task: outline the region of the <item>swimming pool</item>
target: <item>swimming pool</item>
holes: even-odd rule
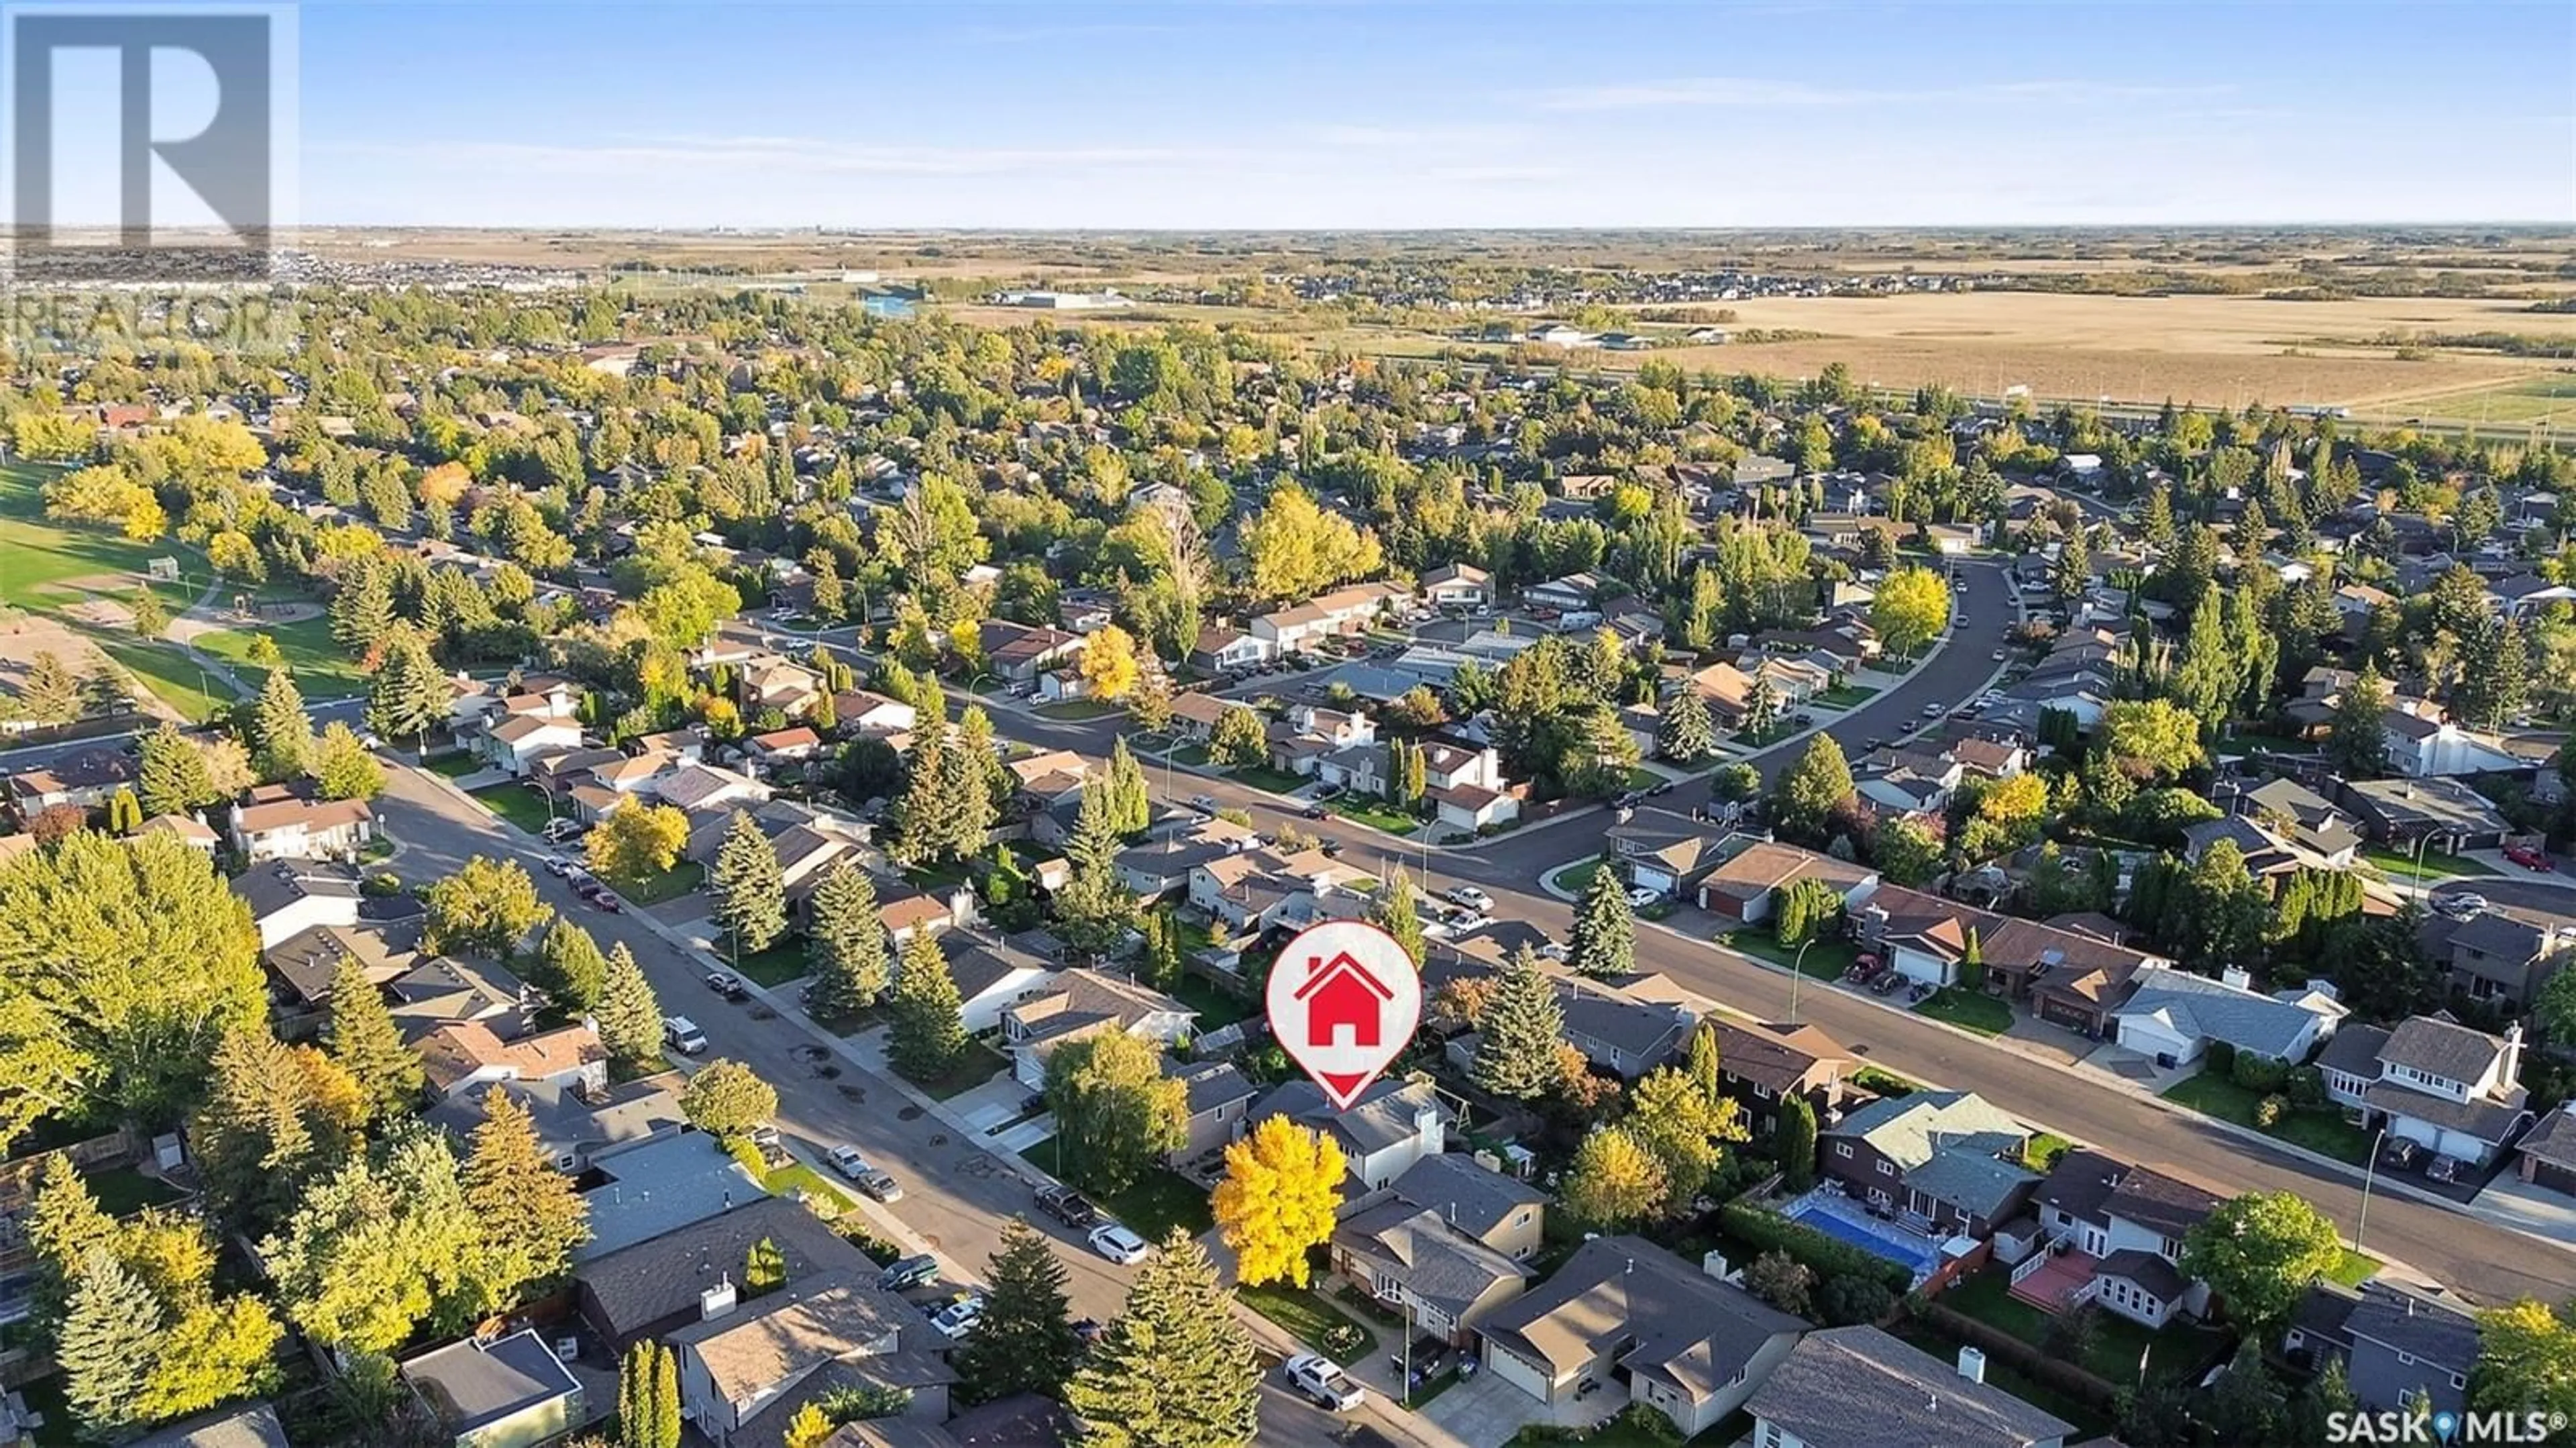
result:
[[[1874,1230],[1871,1226],[1850,1220],[1821,1203],[1812,1201],[1796,1204],[1787,1215],[1793,1220],[1861,1249],[1908,1267],[1919,1282],[1928,1277],[1938,1264],[1938,1255],[1927,1247]]]

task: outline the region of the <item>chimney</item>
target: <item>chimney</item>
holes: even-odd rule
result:
[[[717,1285],[702,1290],[700,1294],[701,1321],[714,1320],[730,1314],[737,1304],[737,1290],[727,1274]]]
[[[2509,1091],[2518,1083],[2519,1061],[2523,1044],[2523,1031],[2520,1023],[2516,1022],[2508,1025],[2502,1037],[2503,1047],[2499,1069],[2498,1085],[2501,1089]]]
[[[1982,1350],[1972,1346],[1961,1346],[1957,1356],[1957,1371],[1961,1377],[1971,1382],[1982,1384],[1985,1378],[1986,1356]]]
[[[2251,974],[2241,966],[2229,966],[2222,971],[2221,979],[2224,984],[2242,990],[2251,989]]]

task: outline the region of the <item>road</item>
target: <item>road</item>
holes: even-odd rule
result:
[[[414,883],[444,877],[473,855],[517,859],[527,866],[547,904],[591,932],[604,950],[623,942],[645,969],[666,1014],[685,1014],[699,1025],[710,1045],[704,1060],[731,1058],[751,1064],[779,1093],[778,1127],[803,1156],[816,1160],[833,1145],[849,1142],[901,1180],[906,1196],[893,1208],[866,1207],[898,1218],[972,1278],[980,1278],[1010,1218],[1023,1214],[1055,1241],[1075,1315],[1106,1321],[1120,1313],[1131,1275],[1034,1210],[1032,1183],[1016,1174],[1016,1162],[956,1138],[950,1128],[909,1101],[898,1087],[842,1060],[837,1078],[823,1079],[796,1052],[816,1040],[802,1024],[777,1014],[761,1019],[757,1008],[725,1003],[703,985],[708,964],[674,946],[631,913],[608,914],[588,906],[541,866],[549,851],[414,768],[390,767],[387,792],[376,801],[379,819],[403,848],[391,868]],[[1275,1374],[1265,1376],[1261,1441],[1308,1444],[1329,1442],[1346,1423],[1284,1388]],[[1403,1442],[1429,1448],[1456,1448],[1455,1440],[1374,1400],[1356,1416]]]

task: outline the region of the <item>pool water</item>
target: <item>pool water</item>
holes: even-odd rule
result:
[[[1934,1254],[1891,1239],[1821,1208],[1809,1206],[1790,1219],[1866,1251],[1906,1266],[1920,1277],[1929,1274],[1938,1263]]]

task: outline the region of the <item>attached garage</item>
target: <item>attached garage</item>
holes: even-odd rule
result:
[[[1490,1336],[1484,1339],[1484,1362],[1486,1369],[1541,1402],[1554,1402],[1556,1385],[1551,1376],[1553,1370],[1502,1347]]]

